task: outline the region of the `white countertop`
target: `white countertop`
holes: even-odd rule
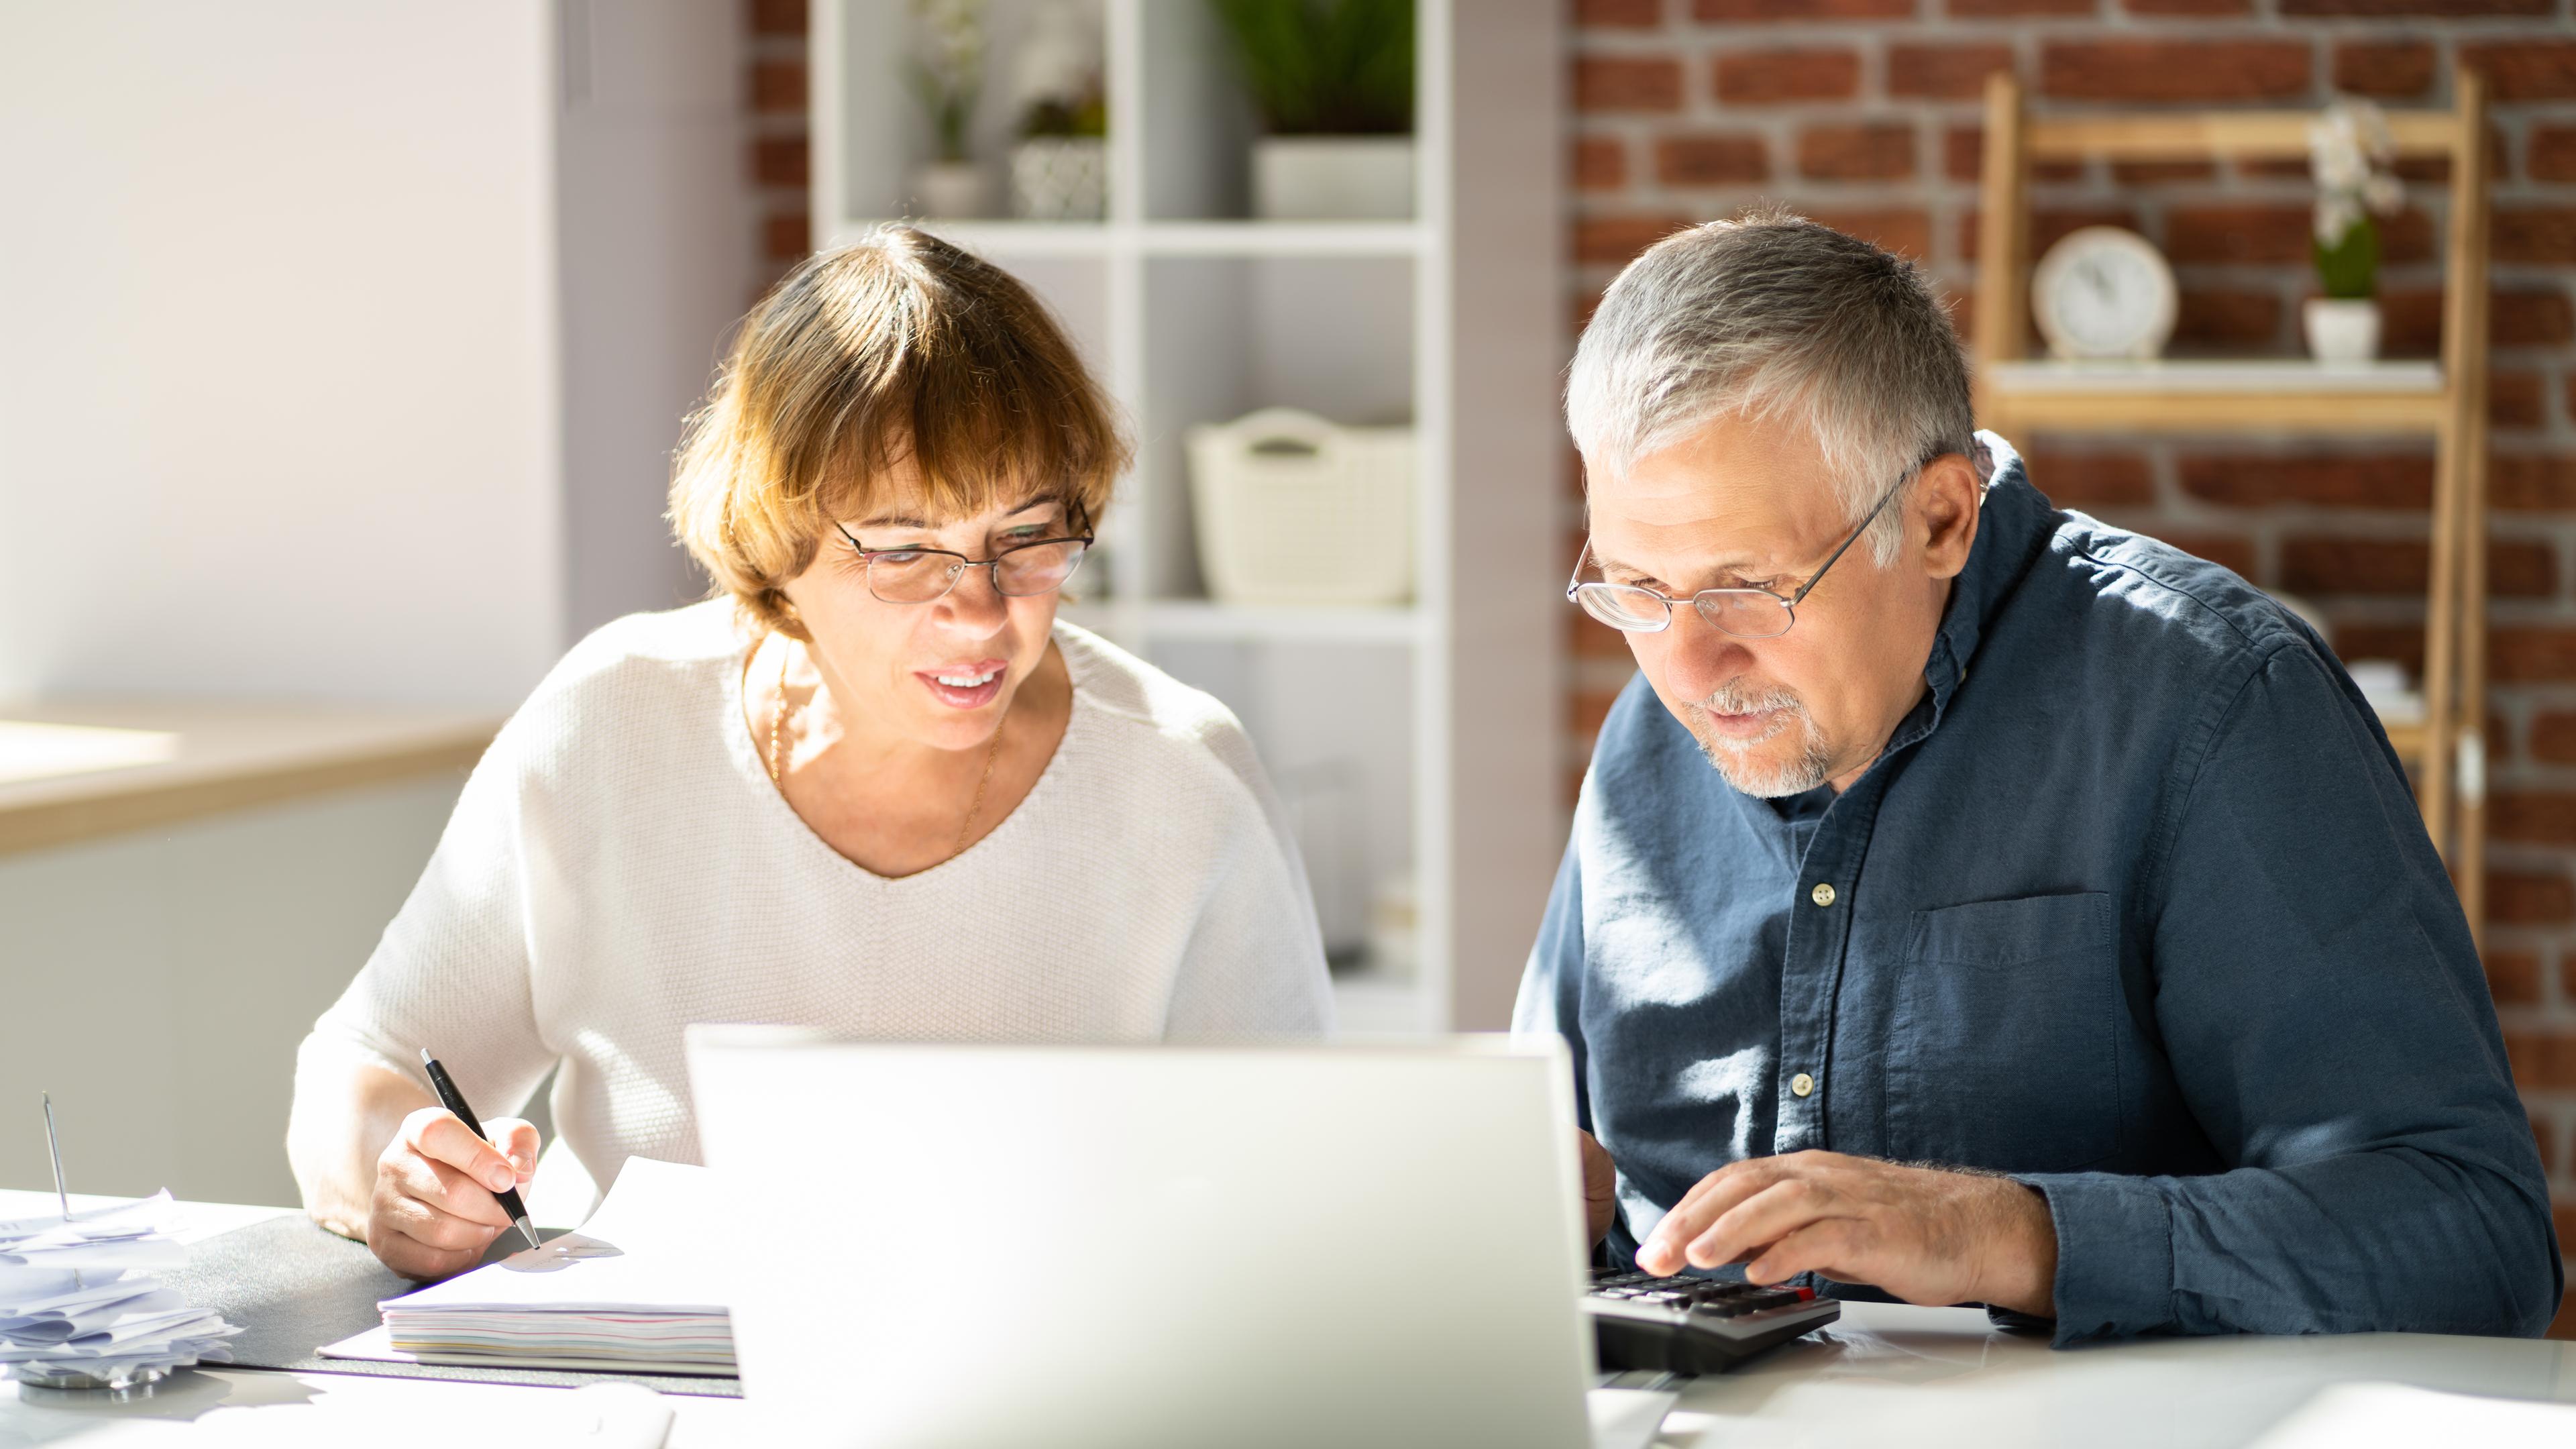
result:
[[[2378,1381],[2496,1397],[2576,1403],[2576,1343],[2418,1335],[2163,1340],[2054,1351],[2042,1339],[1996,1332],[1977,1311],[1850,1303],[1836,1327],[1776,1350],[1731,1373],[1688,1383],[1663,1429],[1662,1446],[1934,1447],[2231,1449],[2251,1442],[2331,1383]],[[0,1449],[71,1443],[95,1446],[206,1441],[191,1425],[220,1409],[204,1428],[261,1428],[261,1442],[409,1444],[418,1436],[383,1432],[386,1425],[526,1423],[562,1402],[563,1390],[470,1383],[216,1369],[181,1375],[152,1397],[127,1405],[97,1404],[0,1386]],[[675,1396],[674,1449],[759,1442],[745,1401]],[[0,1190],[0,1218],[52,1210],[52,1195]],[[207,1206],[201,1222],[236,1226],[285,1209]],[[500,1438],[468,1435],[442,1443],[498,1443]]]

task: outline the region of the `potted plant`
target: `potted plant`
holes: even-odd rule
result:
[[[1403,219],[1413,215],[1414,12],[1412,0],[1209,0],[1234,38],[1237,57],[1266,134],[1255,144],[1252,158],[1254,215],[1265,220]]]
[[[1098,43],[1068,0],[1045,0],[1033,14],[1014,66],[1014,100],[1019,116],[1019,139],[1011,154],[1012,213],[1023,218],[1056,221],[1097,221],[1105,214],[1107,161],[1105,104]]]
[[[2402,203],[2401,187],[2389,167],[2395,150],[2383,114],[2367,101],[2337,101],[2309,126],[2311,169],[2318,193],[2313,227],[2312,254],[2324,296],[2303,303],[2302,319],[2309,350],[2323,364],[2368,363],[2377,353],[2382,320],[2375,296],[2380,244],[2374,214],[2392,214]]]
[[[916,169],[912,178],[913,200],[924,218],[951,219],[988,216],[994,211],[991,179],[986,169],[974,160],[969,149],[969,129],[980,93],[985,49],[984,0],[913,0],[911,8],[916,30],[917,52],[912,65],[912,82],[932,134],[936,158]]]

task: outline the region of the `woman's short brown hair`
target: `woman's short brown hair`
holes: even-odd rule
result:
[[[994,265],[914,228],[891,225],[853,244],[811,257],[775,286],[748,315],[707,400],[688,421],[671,484],[669,517],[681,544],[758,623],[801,639],[805,632],[780,586],[805,571],[837,520],[865,516],[889,498],[891,468],[909,459],[934,515],[967,515],[1052,492],[1077,522],[1097,523],[1130,454],[1111,407],[1057,322],[1018,280]]]

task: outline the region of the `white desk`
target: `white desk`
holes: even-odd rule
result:
[[[1738,1371],[1692,1383],[1667,1421],[1661,1444],[1719,1449],[1778,1446],[2015,1449],[2238,1446],[2253,1440],[2328,1383],[2380,1380],[2480,1395],[2576,1403],[2576,1343],[2415,1335],[2169,1340],[2054,1352],[2042,1340],[1995,1332],[1978,1311],[1851,1303],[1836,1328],[1777,1350]],[[342,1443],[382,1425],[492,1423],[491,1414],[538,1414],[563,1391],[472,1383],[218,1369],[179,1376],[155,1396],[129,1405],[91,1405],[0,1389],[0,1449],[66,1443],[93,1449],[196,1440],[189,1423],[218,1409],[256,1408],[277,1418],[277,1442],[324,1442],[343,1425]],[[750,1443],[744,1401],[671,1395],[677,1416],[669,1445],[681,1449]],[[192,1204],[193,1232],[241,1225],[284,1210]],[[0,1190],[0,1218],[52,1210],[52,1195]],[[377,1444],[413,1442],[395,1433]]]

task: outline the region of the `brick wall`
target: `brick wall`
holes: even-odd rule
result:
[[[806,0],[744,0],[749,70],[743,92],[751,118],[752,139],[746,160],[747,170],[758,189],[757,211],[763,269],[752,290],[760,291],[810,251]]]
[[[2576,308],[2576,34],[2566,0],[1572,0],[1574,322],[1628,257],[1674,227],[1771,199],[1925,261],[1962,302],[1973,293],[1982,83],[1992,69],[2014,67],[2039,109],[2086,104],[2314,106],[2341,92],[2395,106],[2448,106],[2452,64],[2466,60],[2489,77],[2497,132],[2493,219],[2492,826],[2490,982],[2556,1191],[2560,1238],[2576,1253],[2576,593]],[[2431,455],[2425,446],[2226,440],[2149,441],[2019,438],[2041,487],[2060,502],[2167,539],[2322,608],[2343,654],[2420,661]],[[2304,166],[2094,165],[2047,170],[2034,191],[2034,252],[2074,227],[2103,221],[2139,228],[2166,250],[2182,286],[2175,353],[2297,354],[2298,302],[2311,293]],[[2436,355],[2444,191],[2420,183],[2383,235],[2390,352]],[[1576,770],[1630,661],[1615,634],[1574,618],[1568,759]]]

